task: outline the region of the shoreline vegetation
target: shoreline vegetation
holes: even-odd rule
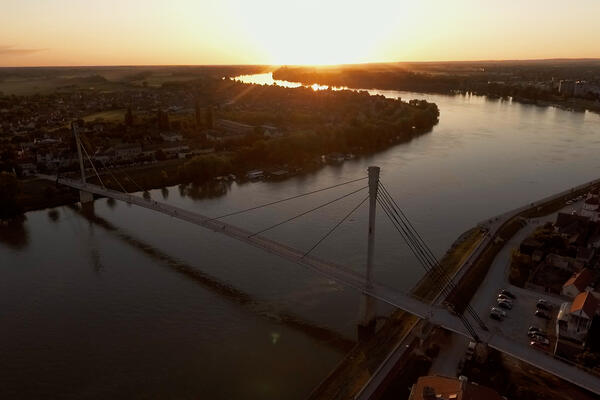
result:
[[[325,90],[319,92],[306,87],[291,88],[255,85],[209,76],[186,82],[167,82],[156,88],[145,87],[119,93],[120,104],[112,98],[114,113],[109,110],[81,113],[77,120],[81,130],[82,141],[91,155],[100,155],[112,146],[138,146],[143,149],[154,149],[154,158],[143,154],[129,161],[95,163],[106,187],[117,190],[142,191],[176,185],[187,185],[186,191],[192,196],[217,196],[226,192],[226,182],[249,180],[248,172],[258,170],[277,179],[315,171],[327,164],[341,163],[346,159],[372,154],[431,131],[438,122],[439,112],[437,105],[423,100],[406,101],[370,95],[366,92]],[[1,191],[0,200],[12,204],[0,218],[5,218],[28,211],[72,203],[78,200],[76,191],[58,186],[51,182],[20,175],[18,159],[10,154],[9,147],[0,163],[0,171],[4,170],[2,178],[11,189]],[[40,126],[41,133],[13,136],[7,142],[16,155],[23,142],[30,140],[35,145],[36,135],[45,137],[66,148],[61,155],[71,163],[53,171],[38,162],[38,172],[54,175],[78,177],[78,171],[72,134],[66,121],[51,131]],[[250,131],[215,140],[218,121],[230,121],[250,127]],[[175,145],[188,148],[184,156],[167,157],[161,148]],[[174,145],[160,138],[166,132],[176,132],[181,138]],[[145,96],[153,100],[152,106],[134,103],[136,97]],[[168,101],[178,101],[178,110],[172,112],[164,111],[169,105]],[[88,114],[110,116],[109,120],[85,118]],[[267,135],[263,127],[276,128],[276,135]],[[26,99],[38,103],[45,97],[37,95]],[[92,102],[100,96],[93,92],[85,94]],[[90,183],[100,183],[89,168]],[[166,104],[156,105],[157,99],[164,98]],[[48,95],[53,102],[57,95]],[[20,178],[15,184],[15,175]]]
[[[600,95],[597,84],[593,85],[595,93],[583,88],[578,95],[560,93],[560,80],[592,82],[596,79],[600,70],[600,60],[541,60],[537,61],[491,62],[417,63],[375,64],[314,67],[304,66],[283,66],[273,72],[274,79],[300,83],[309,86],[314,84],[357,89],[366,89],[394,90],[453,95],[460,94],[471,94],[485,96],[492,99],[511,99],[516,102],[541,106],[553,106],[572,111],[590,111],[600,113]]]

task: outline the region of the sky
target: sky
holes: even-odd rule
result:
[[[354,0],[33,0],[0,0],[0,66],[99,65],[294,64],[327,64],[373,62],[564,58],[600,58],[600,0]]]

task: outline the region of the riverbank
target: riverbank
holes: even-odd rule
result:
[[[407,336],[418,325],[419,318],[401,310],[396,310],[388,317],[384,321],[373,336],[357,344],[346,356],[329,376],[312,392],[310,399],[341,399],[355,398],[377,369],[386,358]],[[467,258],[480,242],[483,236],[483,231],[478,228],[473,228],[460,236],[452,245],[440,261],[440,271],[444,278],[452,278],[459,270]],[[424,302],[431,303],[440,295],[439,286],[440,274],[428,273],[422,278],[411,292]]]
[[[527,75],[511,83],[505,82],[507,71],[486,73],[487,68],[476,68],[481,72],[469,72],[454,70],[446,66],[439,70],[421,70],[414,65],[404,68],[381,69],[376,66],[350,66],[336,67],[281,67],[273,72],[273,78],[282,81],[301,84],[305,86],[318,85],[323,87],[346,88],[354,90],[391,90],[430,94],[457,95],[472,94],[486,97],[490,99],[502,99],[524,104],[536,105],[542,107],[557,107],[567,111],[600,113],[600,101],[598,97],[576,97],[559,93],[557,87],[553,87],[555,77],[541,82]],[[515,69],[514,75],[518,76],[519,70]]]

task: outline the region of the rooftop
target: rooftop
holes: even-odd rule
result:
[[[450,378],[441,376],[425,376],[419,378],[417,382],[412,389],[408,400],[427,400],[431,399],[448,400],[452,399],[461,400],[502,400],[502,398],[497,392],[490,388],[454,378]]]
[[[573,275],[570,279],[566,281],[563,287],[566,287],[570,285],[574,285],[582,293],[592,282],[594,275],[592,271],[586,268],[579,272]]]
[[[571,305],[570,313],[579,313],[582,311],[590,318],[594,316],[596,311],[598,307],[598,301],[591,292],[585,291],[576,296]]]

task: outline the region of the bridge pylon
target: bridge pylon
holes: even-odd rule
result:
[[[81,141],[79,136],[78,127],[77,123],[75,121],[71,123],[71,128],[75,139],[80,167],[81,180],[84,185],[86,182],[85,169],[82,151],[81,145],[82,147]],[[79,193],[80,197],[80,201],[82,204],[89,203],[93,202],[93,194],[86,191],[80,190]]]
[[[372,278],[375,238],[375,226],[377,199],[379,183],[380,167],[374,166],[369,166],[368,171],[369,203],[368,247],[367,250],[366,281],[366,289],[372,289]],[[359,340],[374,333],[376,321],[375,316],[375,300],[367,294],[363,294],[362,297],[360,311],[360,320],[358,326],[358,332]]]

